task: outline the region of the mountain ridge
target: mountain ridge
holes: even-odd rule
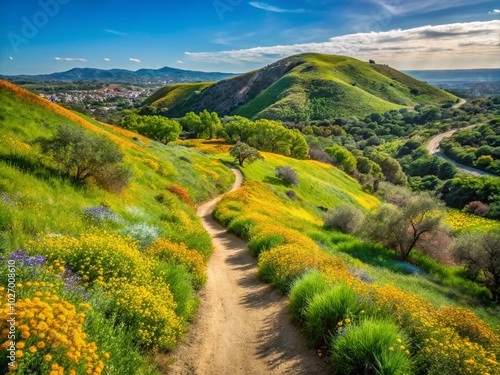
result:
[[[235,74],[230,73],[212,72],[205,72],[179,69],[166,66],[158,69],[141,68],[135,71],[115,68],[114,69],[82,68],[76,67],[67,71],[36,75],[13,75],[15,76],[0,75],[4,79],[12,81],[23,80],[50,81],[50,80],[59,81],[96,80],[111,83],[144,83],[151,80],[164,81],[169,81],[173,83],[186,82],[216,81],[234,76]]]
[[[413,78],[386,65],[364,62],[350,57],[312,53],[305,53],[279,60],[263,68],[225,79],[186,94],[187,87],[180,85],[174,85],[162,88],[163,96],[158,92],[144,102],[144,105],[153,105],[159,108],[167,108],[167,116],[180,117],[190,111],[198,112],[206,109],[217,112],[221,115],[239,115],[254,119],[263,118],[294,122],[321,120],[352,116],[365,116],[375,112],[381,113],[422,104],[440,105],[456,101],[458,97]],[[170,95],[175,90],[177,95]]]

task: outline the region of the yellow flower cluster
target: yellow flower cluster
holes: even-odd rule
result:
[[[305,270],[312,268],[320,270],[328,282],[343,282],[352,287],[357,294],[374,303],[375,308],[385,315],[391,315],[411,337],[417,348],[412,354],[419,366],[423,366],[429,374],[447,373],[474,374],[499,374],[496,356],[500,353],[499,338],[487,325],[471,312],[461,309],[449,307],[438,309],[424,299],[413,294],[405,292],[392,285],[382,285],[365,282],[353,275],[343,257],[328,255],[299,228],[307,229],[306,220],[297,220],[286,217],[288,210],[269,189],[258,183],[246,183],[245,187],[221,200],[216,210],[216,217],[222,222],[230,227],[246,218],[252,218],[254,226],[250,232],[251,244],[265,244],[264,239],[268,238],[269,250],[261,252],[259,258],[259,273],[263,279],[285,291],[292,280]],[[409,349],[403,348],[405,354],[410,354]],[[274,236],[279,239],[273,242],[270,236]]]
[[[468,228],[479,227],[483,230],[487,230],[492,229],[495,227],[499,227],[498,221],[492,220],[478,216],[452,209],[448,209],[446,213],[445,222],[452,227],[455,231],[460,231]]]
[[[204,285],[207,279],[206,268],[204,261],[203,255],[194,250],[188,249],[184,243],[176,243],[163,239],[159,239],[148,248],[145,253],[157,259],[171,263],[178,264],[182,264],[186,266],[193,277],[193,283],[195,288],[199,288]]]
[[[41,284],[37,283],[33,298],[25,298],[16,302],[16,357],[17,366],[22,367],[25,360],[32,363],[38,361],[33,357],[38,357],[45,363],[51,374],[76,374],[76,370],[80,368],[86,368],[88,374],[101,374],[104,368],[104,363],[100,358],[96,342],[88,342],[87,337],[83,330],[83,324],[85,317],[85,310],[90,309],[90,305],[82,304],[79,308],[48,291],[42,291]],[[9,329],[7,321],[10,310],[6,300],[6,294],[2,291],[0,298],[1,331],[0,335],[2,344],[0,347],[3,351],[8,349],[11,341],[8,337]]]
[[[167,285],[158,281],[153,284],[142,286],[128,284],[123,280],[114,280],[110,282],[107,294],[112,301],[111,308],[115,312],[122,322],[126,323],[133,338],[143,347],[149,349],[173,349],[179,336],[183,330],[183,325],[182,321],[175,313],[176,304],[172,294]]]
[[[142,255],[137,244],[130,239],[103,231],[97,231],[89,233],[85,233],[76,238],[66,236],[56,237],[46,237],[40,241],[34,241],[30,243],[30,248],[36,253],[46,256],[50,259],[60,259],[71,265],[73,270],[78,272],[86,284],[99,283],[106,283],[109,279],[124,277],[130,280],[150,280],[150,271],[153,267],[153,261]]]

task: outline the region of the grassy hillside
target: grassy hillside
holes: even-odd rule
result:
[[[182,109],[176,108],[184,102],[194,100],[194,97],[200,93],[203,89],[211,85],[212,83],[203,82],[205,83],[193,83],[179,84],[167,86],[157,91],[143,102],[143,105],[153,105],[159,109],[167,108],[173,111],[178,111]]]
[[[350,57],[310,53],[293,56],[279,61],[264,68],[222,81],[208,86],[198,95],[191,95],[188,99],[170,100],[169,115],[175,117],[183,116],[188,109],[197,112],[207,109],[223,115],[235,114],[251,118],[264,118],[295,122],[299,121],[320,120],[351,116],[363,117],[374,112],[382,113],[390,110],[422,104],[432,104],[437,105],[455,101],[457,97],[410,77],[385,65],[370,64]],[[152,104],[164,95],[169,96],[170,91],[163,89],[166,93],[157,92],[144,104]]]
[[[349,362],[364,366],[370,363],[376,368],[393,365],[405,374],[437,374],[445,370],[454,373],[498,373],[496,359],[500,353],[500,322],[497,307],[480,307],[479,301],[486,289],[462,278],[458,269],[441,265],[417,252],[413,255],[415,265],[400,261],[392,250],[362,241],[352,236],[325,229],[321,219],[322,214],[316,205],[321,203],[331,207],[345,201],[369,209],[379,204],[374,198],[363,193],[358,184],[333,167],[306,161],[298,161],[270,154],[263,154],[264,159],[241,168],[247,180],[238,192],[228,194],[219,202],[214,213],[215,217],[232,231],[249,240],[249,251],[259,258],[259,276],[289,296],[289,312],[293,320],[300,325],[305,336],[320,354],[328,353],[334,369]],[[274,176],[274,167],[287,164],[295,169],[300,181],[298,186],[287,186]],[[343,349],[340,345],[341,340],[355,340],[356,331],[360,334],[359,341],[350,342]],[[392,362],[399,352],[404,357],[397,366]],[[295,199],[285,192],[294,189],[298,195]],[[360,333],[368,323],[374,328],[368,332]],[[373,355],[381,355],[380,360],[370,362]],[[393,338],[387,339],[390,330],[395,330]],[[381,348],[376,342],[384,342]]]
[[[231,186],[234,176],[226,166],[212,156],[180,146],[166,146],[129,132],[82,117],[6,82],[0,81],[0,140],[0,259],[15,262],[17,310],[20,329],[16,333],[18,367],[28,374],[33,367],[44,373],[59,367],[79,375],[86,373],[87,367],[103,373],[138,374],[155,374],[156,370],[147,359],[150,351],[171,349],[183,333],[188,322],[195,314],[198,300],[194,292],[206,281],[206,264],[212,251],[211,237],[204,230],[196,214],[195,205],[223,192]],[[35,141],[39,137],[51,138],[63,124],[85,129],[91,133],[107,137],[124,155],[123,163],[132,173],[131,183],[120,194],[106,191],[91,183],[81,184],[68,177],[51,159],[43,155]],[[3,314],[8,312],[6,303],[9,267],[0,268],[0,303]],[[7,355],[1,355],[0,368],[7,368]],[[41,324],[48,315],[56,318]],[[8,335],[2,330],[2,344]],[[38,314],[29,321],[30,312]],[[39,327],[32,331],[33,324]]]

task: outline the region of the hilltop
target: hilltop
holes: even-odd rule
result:
[[[293,56],[280,60],[261,69],[223,80],[216,83],[199,85],[194,91],[193,86],[176,85],[163,88],[145,101],[143,105],[153,105],[163,108],[168,108],[167,116],[180,117],[189,111],[199,112],[205,109],[217,112],[221,115],[239,115],[255,119],[261,118],[274,119],[293,122],[332,119],[341,117],[356,116],[362,117],[375,112],[380,113],[420,104],[440,105],[458,100],[455,96],[437,88],[415,79],[385,65],[365,62],[352,58],[343,56],[308,53]]]

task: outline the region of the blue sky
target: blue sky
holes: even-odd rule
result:
[[[195,0],[182,2],[165,0],[119,1],[97,0],[25,0],[18,2],[0,1],[0,74],[35,74],[69,70],[74,67],[122,68],[134,70],[167,66],[206,71],[242,72],[258,68],[278,59],[296,53],[313,51],[348,55],[365,60],[371,58],[399,69],[427,69],[484,68],[500,67],[499,39],[500,31],[500,0],[363,0],[341,1],[317,0],[276,0],[254,1],[232,0]]]

